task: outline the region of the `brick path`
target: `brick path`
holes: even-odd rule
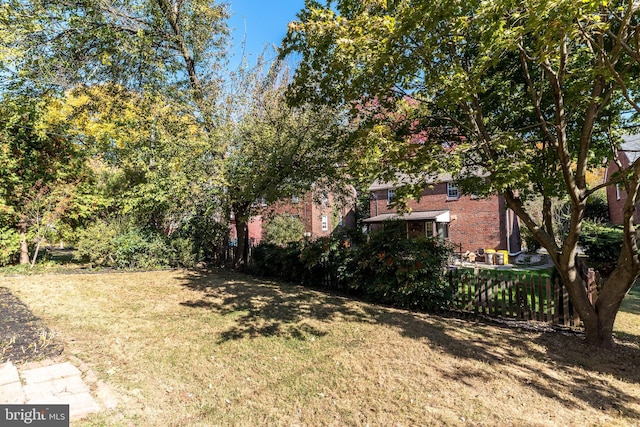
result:
[[[17,366],[10,362],[0,364],[0,403],[9,404],[70,404],[70,420],[81,419],[104,408],[113,409],[116,404],[115,400],[104,384],[88,371],[84,373],[70,362],[56,363],[49,361],[45,361]],[[102,400],[102,407],[93,398],[90,389],[85,380],[91,381],[95,386],[95,391]]]

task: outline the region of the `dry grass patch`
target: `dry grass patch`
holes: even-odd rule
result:
[[[121,402],[115,410],[95,415],[77,425],[189,426],[228,425],[489,425],[640,425],[640,357],[637,307],[625,308],[619,319],[624,323],[620,344],[614,352],[593,354],[576,336],[506,328],[469,321],[383,308],[287,285],[280,285],[230,273],[171,272],[11,277],[2,281],[40,317],[66,345],[65,353],[82,359],[117,392]]]

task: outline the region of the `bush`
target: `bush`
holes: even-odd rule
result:
[[[332,287],[363,296],[371,301],[402,307],[432,311],[441,309],[448,305],[453,295],[444,272],[451,250],[438,239],[407,239],[405,234],[390,224],[385,229],[373,234],[368,242],[364,242],[363,236],[358,232],[342,230],[330,236],[308,242],[291,244],[284,247],[272,244],[262,244],[254,249],[251,267],[254,274],[277,278],[314,287]]]
[[[584,219],[587,220],[598,223],[608,223],[610,220],[608,202],[607,204],[606,193],[604,190],[599,190],[590,197],[587,200],[584,213]]]
[[[522,226],[520,229],[520,234],[526,248],[527,252],[531,253],[535,253],[537,250],[541,248],[541,245],[526,226]]]
[[[19,260],[20,242],[20,236],[13,228],[0,228],[0,266],[3,266],[15,264]]]
[[[301,258],[301,254],[303,247],[303,243],[291,243],[285,246],[276,245],[272,243],[262,243],[253,249],[249,271],[259,276],[277,278],[286,281],[300,283],[305,275],[305,268]]]
[[[391,226],[373,234],[370,240],[359,252],[356,258],[357,272],[353,286],[361,289],[362,293],[375,301],[407,308],[434,311],[442,309],[451,301],[453,294],[444,273],[448,259],[452,254],[451,249],[437,239],[428,238],[408,239]]]
[[[303,238],[305,228],[303,223],[299,218],[292,215],[284,214],[271,217],[266,223],[264,229],[263,242],[283,246],[289,243],[301,241]]]
[[[115,237],[114,242],[115,249],[114,258],[116,268],[125,268],[134,269],[139,268],[144,269],[161,268],[169,266],[170,250],[163,238],[157,235],[146,233],[141,230],[136,228],[132,228],[126,232]]]
[[[164,237],[155,233],[147,232],[139,228],[115,221],[110,222],[100,221],[80,232],[77,244],[77,257],[93,266],[112,267],[120,269],[139,269],[161,268],[171,266],[171,261],[176,259],[172,254],[172,250]]]
[[[76,245],[76,257],[84,262],[88,262],[92,265],[99,266],[106,266],[111,267],[115,265],[115,238],[118,232],[116,224],[100,221],[78,232],[78,239]]]
[[[623,238],[623,231],[622,227],[602,224],[590,221],[583,221],[579,243],[583,248],[589,260],[589,264],[604,276],[608,276],[614,270],[621,249]]]
[[[352,285],[357,273],[356,259],[360,249],[366,240],[360,231],[338,227],[330,236],[319,238],[314,241],[310,241],[305,245],[301,254],[301,260],[305,268],[305,274],[302,281],[305,286],[320,287],[326,287],[354,292],[359,290]]]
[[[172,236],[169,242],[170,250],[170,255],[169,264],[173,266],[179,266],[189,268],[193,268],[197,266],[203,258],[202,256],[202,252],[197,249],[193,240],[188,238]]]
[[[228,237],[229,231],[227,227],[216,220],[215,215],[207,211],[205,207],[199,207],[194,215],[185,223],[181,226],[179,230],[171,235],[171,240],[178,240],[172,244],[177,263],[187,266],[192,263],[195,265],[202,261],[222,263],[224,257],[221,253],[224,243]],[[187,244],[184,240],[191,241],[191,257],[187,253]],[[180,255],[174,251],[179,251]]]

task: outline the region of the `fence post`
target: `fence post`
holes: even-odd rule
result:
[[[507,283],[508,297],[509,313],[511,317],[517,317],[517,311],[514,307],[514,294],[513,296],[514,288],[514,282],[513,277],[511,274]]]
[[[516,311],[517,311],[516,316],[519,319],[524,319],[525,304],[525,300],[523,297],[523,285],[521,277],[517,275],[515,285],[515,289]],[[526,296],[526,289],[525,294]]]
[[[546,283],[546,322],[550,324],[552,324],[554,319],[552,310],[553,306],[552,302],[553,300],[553,296],[551,288],[551,282],[549,278],[547,277],[545,281]]]
[[[530,291],[530,297],[528,292],[527,295],[527,299],[530,299],[531,302],[529,307],[530,317],[531,320],[535,320],[537,315],[536,306],[536,290],[535,281],[533,275],[529,275],[528,279]]]
[[[545,291],[544,284],[543,280],[541,276],[538,276],[537,284],[538,288],[538,312],[539,314],[537,320],[542,322],[545,321],[545,314],[544,310],[545,308],[544,299],[545,301],[544,295]]]
[[[453,307],[456,307],[458,301],[457,301],[459,296],[458,289],[459,285],[458,284],[459,280],[456,280],[455,285],[454,284],[454,270],[449,268],[448,273],[449,286],[452,291],[452,303]],[[460,276],[459,274],[456,276]],[[458,277],[455,278],[458,279]]]
[[[507,280],[504,275],[501,275],[501,312],[502,316],[507,317],[506,300],[506,290]]]

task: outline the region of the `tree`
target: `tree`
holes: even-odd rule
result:
[[[282,246],[292,242],[302,241],[305,229],[304,225],[298,217],[286,214],[272,215],[266,223],[264,229],[264,234],[263,238],[264,242]]]
[[[112,202],[102,205],[108,214],[118,213],[132,216],[143,227],[152,227],[167,234],[193,217],[211,197],[212,188],[221,187],[220,162],[226,150],[226,141],[218,126],[218,97],[222,84],[221,69],[226,52],[228,30],[226,24],[227,6],[211,0],[132,0],[71,2],[66,0],[42,1],[9,0],[0,5],[0,74],[3,78],[0,88],[7,98],[36,99],[44,94],[50,99],[56,98],[45,114],[48,125],[63,127],[67,133],[59,135],[72,142],[78,151],[91,158],[91,166],[98,180],[92,197],[109,196]]]
[[[102,177],[103,185],[102,192],[111,199],[108,210],[115,215],[128,215],[143,227],[149,227],[168,235],[193,213],[197,204],[210,197],[207,187],[216,171],[211,168],[211,153],[206,132],[195,117],[195,112],[188,106],[157,94],[135,92],[117,85],[107,84],[76,88],[48,109],[47,122],[53,125],[64,123],[69,127],[67,135],[80,145],[92,156],[92,167],[97,175]]]
[[[296,107],[288,106],[284,97],[288,81],[288,70],[281,64],[275,64],[266,74],[259,66],[251,70],[241,70],[236,91],[240,96],[239,102],[231,102],[235,116],[231,120],[230,146],[226,162],[226,200],[235,220],[238,239],[238,249],[234,263],[238,268],[246,263],[247,258],[248,220],[263,208],[261,202],[268,204],[309,191],[316,182],[327,188],[334,186],[337,188],[341,171],[338,167],[341,161],[338,145],[340,128],[339,115],[332,109],[319,106],[304,105]]]
[[[387,171],[409,173],[418,178],[432,174],[437,167],[455,172],[464,191],[480,195],[502,193],[513,211],[549,253],[584,324],[588,343],[605,348],[613,346],[612,329],[620,304],[640,272],[633,214],[640,185],[640,161],[600,185],[588,186],[587,173],[610,159],[617,161],[616,150],[626,126],[635,125],[640,109],[637,98],[640,66],[639,3],[634,1],[499,0],[459,2],[374,1],[341,0],[324,5],[308,0],[298,22],[290,24],[282,55],[297,51],[302,57],[296,74],[294,99],[351,106],[359,127],[353,141],[361,140],[355,153],[367,153],[368,143],[356,136],[376,134],[399,154],[380,157],[376,163]],[[617,183],[625,188],[629,197],[624,210],[624,241],[616,267],[594,304],[590,303],[575,259],[586,203],[600,187]],[[566,198],[571,206],[568,229],[563,239],[556,234],[550,210],[552,198]],[[406,126],[392,126],[375,108],[362,112],[374,99],[385,111],[402,111]],[[541,220],[537,222],[526,202],[536,196],[543,198]],[[406,136],[421,131],[427,133],[424,141],[409,140]],[[407,99],[416,100],[413,106],[407,106]]]
[[[44,99],[36,103],[32,99],[4,99],[0,104],[0,178],[0,223],[16,230],[20,236],[20,264],[29,264],[28,243],[28,232],[34,227],[39,238],[42,234],[42,222],[45,216],[49,218],[48,224],[52,224],[67,208],[69,197],[67,189],[77,184],[84,171],[84,158],[75,145],[63,136],[60,128],[42,127],[42,119],[49,99]]]
[[[183,89],[173,94],[199,104],[203,121],[211,120],[204,115],[213,113],[205,103],[216,90],[219,82],[218,72],[226,51],[228,30],[226,24],[227,6],[210,0],[117,0],[104,2],[91,0],[79,2],[65,0],[39,1],[6,0],[0,7],[0,22],[5,24],[0,32],[0,68],[8,77],[8,88],[14,89],[26,86],[65,89],[81,84],[90,86],[97,83],[111,82],[133,90],[146,90],[175,88]]]

